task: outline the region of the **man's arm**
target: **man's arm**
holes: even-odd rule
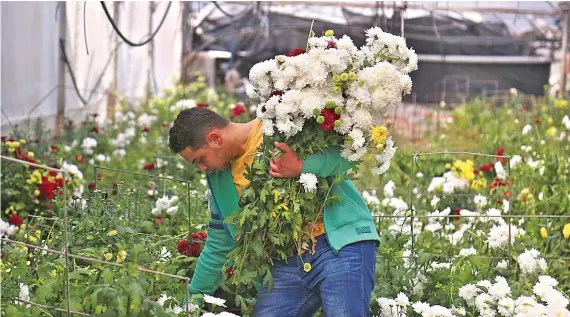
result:
[[[302,173],[311,173],[319,177],[326,177],[336,175],[340,173],[345,172],[351,168],[352,168],[352,162],[341,156],[341,146],[331,146],[324,150],[308,156],[303,162]]]
[[[188,290],[190,295],[197,294],[207,294],[211,295],[217,288],[222,281],[223,275],[222,269],[227,260],[227,255],[233,248],[232,240],[228,232],[224,229],[222,221],[217,212],[213,211],[210,220],[208,227],[208,236],[206,240],[206,244],[198,259],[197,265]]]
[[[274,160],[270,161],[270,175],[274,177],[287,178],[297,177],[302,173],[310,173],[314,174],[318,177],[326,177],[336,175],[346,171],[352,167],[352,163],[341,156],[341,146],[332,146],[320,152],[310,155],[303,161],[299,160],[297,155],[287,144],[281,143],[277,143],[274,145],[285,153],[282,156]]]

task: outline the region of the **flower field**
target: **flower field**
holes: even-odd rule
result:
[[[0,233],[2,237],[1,276],[1,316],[65,316],[68,304],[72,311],[89,316],[182,316],[189,310],[191,316],[248,316],[255,304],[255,288],[245,285],[234,286],[230,281],[231,268],[226,271],[226,280],[213,296],[205,296],[203,307],[183,306],[188,282],[207,237],[208,197],[205,175],[168,150],[168,131],[177,113],[186,107],[210,107],[233,121],[246,122],[256,113],[233,96],[206,89],[203,78],[186,86],[179,85],[140,105],[131,105],[123,101],[111,124],[92,113],[82,122],[66,122],[64,133],[54,139],[39,127],[33,131],[18,131],[2,137],[1,154],[5,157],[47,166],[50,170],[3,159]],[[373,157],[366,158],[358,171],[357,184],[376,219],[382,241],[377,258],[375,287],[370,305],[374,316],[569,316],[570,278],[570,111],[567,100],[543,98],[531,104],[522,104],[514,94],[511,101],[496,109],[478,100],[455,109],[453,122],[428,140],[429,148],[416,148],[394,135],[396,152],[387,173],[374,177],[372,170],[377,164]]]

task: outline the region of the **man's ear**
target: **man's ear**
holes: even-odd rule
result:
[[[218,146],[222,145],[223,141],[222,137],[220,133],[215,131],[214,131],[207,133],[207,141],[210,146]]]

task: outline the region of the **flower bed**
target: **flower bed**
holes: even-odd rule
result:
[[[371,169],[377,166],[374,160],[364,162],[356,181],[377,220],[382,239],[377,260],[376,281],[371,307],[374,314],[384,316],[567,316],[570,291],[570,181],[570,113],[566,100],[544,99],[532,105],[520,104],[515,96],[511,102],[496,111],[477,101],[454,110],[454,122],[430,142],[431,149],[419,151],[401,144],[385,174],[373,178]],[[43,249],[64,250],[63,206],[67,203],[69,252],[79,256],[69,258],[70,309],[92,315],[121,316],[182,316],[186,285],[184,280],[145,272],[141,269],[190,278],[207,233],[207,196],[203,175],[169,152],[166,140],[169,124],[180,108],[207,104],[233,120],[247,120],[250,111],[232,110],[237,100],[208,92],[200,81],[186,87],[179,87],[135,110],[124,105],[114,124],[101,125],[93,114],[80,124],[68,123],[67,132],[55,140],[40,134],[17,133],[2,138],[2,155],[66,170],[69,176],[2,160],[2,212],[0,234],[5,238],[38,246],[40,251],[24,245],[2,242],[1,273],[3,314],[10,316],[56,316],[62,312],[14,301],[16,297],[44,305],[65,308],[67,304],[65,262],[61,255]],[[253,306],[255,291],[247,286],[236,287],[227,280],[212,298],[207,297],[204,311],[195,310],[194,315],[223,314],[247,315]],[[487,154],[432,154],[427,152],[462,151]],[[83,259],[91,258],[114,265]],[[225,278],[233,276],[229,268]]]

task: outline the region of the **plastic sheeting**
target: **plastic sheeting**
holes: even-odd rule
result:
[[[53,118],[57,112],[58,63],[60,58],[59,39],[59,17],[56,13],[57,2],[1,2],[1,67],[2,71],[1,96],[2,109],[12,123],[37,117]],[[113,62],[108,63],[115,46],[115,39],[118,38],[118,92],[136,105],[145,95],[150,62],[148,46],[130,47],[116,35],[99,2],[86,2],[85,20],[88,54],[85,47],[84,28],[84,2],[66,2],[67,28],[66,50],[81,94],[86,99],[93,94],[88,106],[84,107],[77,96],[67,69],[65,77],[65,101],[66,115],[79,114],[80,119],[87,112],[97,112],[104,118],[107,106],[107,91],[112,80]],[[173,84],[171,79],[179,77],[182,39],[180,2],[173,2],[163,25],[154,39],[154,70],[151,74],[151,86],[156,93]],[[124,1],[120,5],[119,29],[131,42],[139,42],[149,34],[149,2]],[[167,2],[155,2],[156,7],[153,16],[153,29],[157,27],[166,10]],[[2,129],[9,128],[8,119],[2,114]],[[106,2],[109,12],[113,15],[113,2]]]

